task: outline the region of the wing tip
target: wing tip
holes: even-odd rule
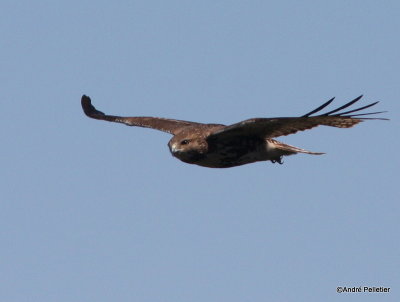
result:
[[[371,119],[384,119],[382,118],[361,118],[361,116],[369,115],[373,115],[387,112],[385,111],[374,112],[368,113],[360,113],[350,114],[352,113],[361,111],[374,106],[378,104],[380,102],[378,101],[374,102],[370,104],[354,109],[344,112],[339,112],[348,107],[349,107],[360,100],[362,97],[363,99],[363,94],[362,94],[351,101],[335,109],[325,113],[317,116],[332,116],[352,118],[359,118],[364,120]],[[303,117],[308,117],[313,114],[320,111],[332,102],[334,98],[332,98],[332,99],[322,105],[316,109],[307,114],[302,116]]]
[[[301,117],[309,117],[311,115],[320,111],[329,105],[334,101],[335,97],[332,97],[332,98],[320,106],[304,115]]]
[[[84,94],[81,98],[81,102],[82,108],[84,112],[88,117],[95,118],[99,115],[104,115],[104,113],[100,111],[99,111],[92,105],[90,97]]]
[[[92,106],[90,97],[89,97],[86,95],[82,95],[81,100],[81,102],[82,108],[85,114],[89,116],[89,115],[93,110],[94,107]]]

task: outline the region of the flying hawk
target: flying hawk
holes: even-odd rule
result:
[[[174,135],[168,144],[171,154],[186,163],[213,168],[228,168],[260,161],[268,161],[282,163],[283,156],[301,153],[320,155],[325,153],[313,152],[279,142],[273,138],[291,134],[313,128],[322,125],[341,128],[349,128],[365,120],[386,120],[383,118],[372,118],[363,116],[379,114],[385,112],[355,113],[373,106],[379,102],[377,102],[355,109],[344,112],[339,112],[360,100],[362,95],[336,109],[323,114],[311,116],[330,104],[334,98],[308,113],[299,117],[253,118],[230,125],[216,124],[208,124],[179,120],[154,117],[125,117],[109,115],[99,111],[91,104],[91,99],[83,94],[81,102],[84,113],[91,118],[113,122],[122,123],[129,126],[136,126],[156,129]]]

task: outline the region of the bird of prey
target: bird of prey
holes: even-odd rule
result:
[[[330,104],[335,99],[333,98],[307,114],[297,117],[253,118],[230,125],[216,124],[208,124],[179,120],[154,117],[124,117],[105,114],[94,107],[91,103],[91,99],[84,94],[81,99],[81,103],[84,113],[90,118],[120,123],[130,126],[135,126],[156,129],[174,135],[168,144],[171,154],[175,157],[186,163],[212,168],[226,168],[239,166],[260,161],[269,161],[282,164],[282,157],[299,153],[318,155],[325,153],[313,152],[279,142],[273,138],[284,136],[316,127],[320,125],[342,128],[349,128],[365,120],[385,120],[384,118],[364,117],[385,112],[359,113],[360,111],[376,105],[378,101],[362,107],[343,112],[339,112],[360,100],[362,95],[336,109],[323,114],[315,115]]]

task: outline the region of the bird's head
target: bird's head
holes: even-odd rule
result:
[[[168,144],[171,154],[181,160],[188,163],[194,163],[201,159],[205,157],[208,150],[208,145],[206,140],[203,136],[196,132],[185,132],[176,135],[170,140]]]

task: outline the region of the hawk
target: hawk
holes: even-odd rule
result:
[[[365,120],[386,120],[385,118],[365,117],[385,112],[359,113],[360,111],[376,105],[378,101],[362,107],[343,112],[341,111],[359,101],[363,97],[360,96],[338,108],[323,114],[315,115],[330,104],[335,98],[331,99],[312,111],[299,117],[254,118],[245,120],[231,125],[215,124],[208,124],[179,120],[154,117],[124,117],[105,114],[94,107],[91,103],[91,99],[84,94],[81,99],[81,103],[84,113],[90,118],[120,123],[130,126],[135,126],[156,129],[174,135],[168,144],[171,154],[175,157],[186,163],[212,168],[228,168],[261,161],[269,161],[282,164],[282,157],[299,153],[315,155],[320,155],[324,153],[310,151],[279,142],[275,138],[310,129],[321,125],[342,128],[349,128]]]

